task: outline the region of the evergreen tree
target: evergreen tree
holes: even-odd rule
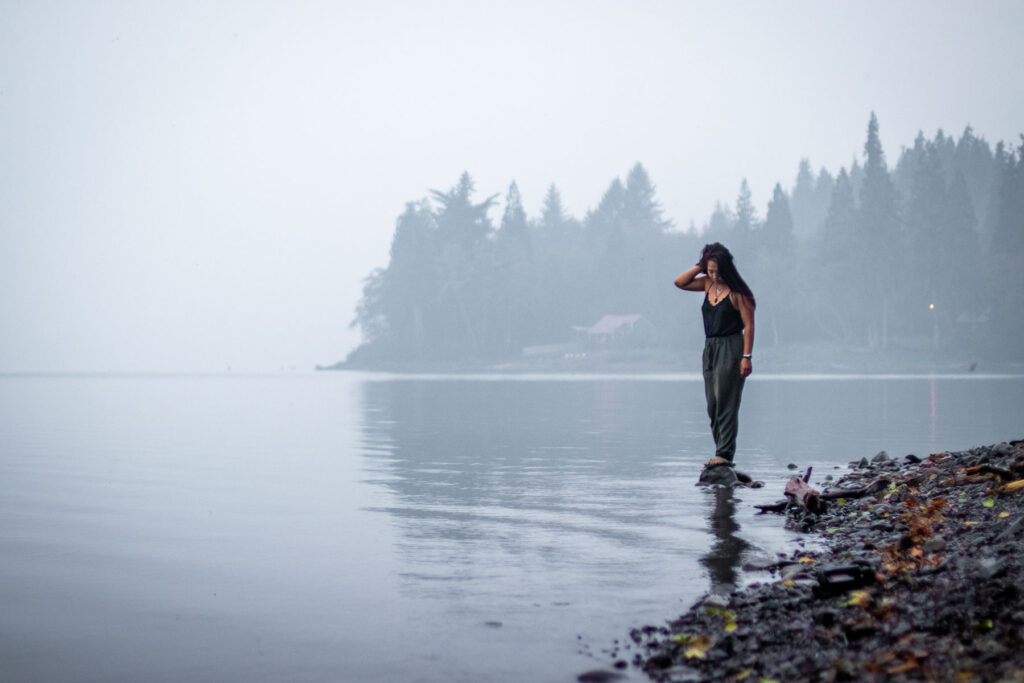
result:
[[[408,202],[404,212],[397,220],[390,252],[390,262],[384,274],[384,282],[379,301],[390,333],[389,346],[394,352],[418,358],[428,351],[429,341],[432,337],[428,329],[430,318],[429,298],[422,296],[422,292],[432,292],[436,287],[436,248],[434,219],[426,202]]]
[[[888,330],[892,303],[890,299],[886,281],[896,264],[893,258],[897,251],[899,232],[897,195],[887,168],[878,132],[879,128],[876,116],[872,111],[868,127],[868,134],[864,149],[865,163],[863,174],[863,183],[860,189],[860,236],[855,253],[857,261],[867,267],[866,288],[871,300],[877,304],[878,314],[869,324],[869,344],[880,344],[884,349],[888,344]]]
[[[852,183],[846,169],[841,169],[835,181],[832,198],[820,236],[817,240],[816,280],[822,283],[819,297],[814,300],[814,315],[827,339],[847,344],[855,341],[855,332],[862,329],[865,312],[860,292],[848,284],[858,280],[854,277],[860,263],[851,258],[857,239],[859,217]]]
[[[1019,266],[1024,256],[1024,134],[1020,146],[1016,151],[1006,151],[1003,143],[999,143],[996,154],[998,179],[995,190],[996,203],[992,210],[995,216],[992,246],[991,266],[988,271],[990,279],[988,291],[999,298],[993,309],[992,325],[997,339],[1021,339],[1024,335],[1024,317],[1020,313],[1024,308],[1024,270]],[[1005,350],[995,345],[997,352],[1005,354]]]
[[[993,249],[998,253],[1019,257],[1024,256],[1024,135],[1021,135],[1021,144],[1015,155],[1013,151],[1000,155],[998,200],[993,237]]]
[[[831,203],[835,185],[835,180],[826,168],[822,168],[819,173],[816,180],[814,194],[815,198],[814,205],[814,212],[812,215],[812,223],[815,227],[815,233],[819,232],[828,212]]]
[[[530,316],[532,302],[536,300],[538,292],[533,291],[538,284],[532,257],[532,248],[527,218],[517,184],[513,180],[508,190],[501,225],[493,245],[494,255],[491,275],[482,283],[486,288],[487,299],[493,303],[485,312],[497,318],[489,328],[496,336],[489,341],[489,346],[502,353],[508,353],[520,349],[534,333]]]
[[[664,219],[661,205],[655,198],[655,188],[647,172],[641,164],[637,163],[628,174],[622,201],[622,214],[624,223],[631,233],[640,235],[647,234],[659,234],[671,227],[671,222]]]
[[[719,201],[716,205],[703,232],[706,237],[707,242],[726,242],[733,230],[735,218],[728,205],[723,202]]]
[[[990,227],[995,223],[988,219],[987,212],[991,196],[995,165],[992,151],[986,140],[975,136],[971,127],[967,126],[956,145],[955,168],[964,178],[976,216],[976,226],[983,251],[987,250],[991,235]]]
[[[756,212],[752,200],[751,192],[746,178],[744,178],[741,183],[740,189],[736,201],[736,217],[734,225],[734,232],[741,239],[749,239],[757,223]]]
[[[816,221],[817,215],[815,197],[815,179],[812,173],[810,162],[805,158],[800,161],[797,175],[791,196],[790,206],[792,214],[793,232],[799,238],[804,239],[814,234],[820,226]]]
[[[769,253],[776,257],[788,257],[792,255],[794,246],[794,226],[788,199],[780,184],[777,183],[773,191],[773,199],[769,202],[764,225],[764,241]]]
[[[557,187],[552,183],[545,196],[539,221],[534,229],[534,258],[536,263],[539,295],[534,301],[536,316],[536,342],[540,344],[558,343],[565,341],[573,325],[581,326],[593,321],[584,318],[589,312],[581,314],[581,309],[590,298],[589,289],[589,254],[584,250],[579,222],[566,211]]]
[[[488,290],[482,285],[487,277],[484,249],[493,230],[488,214],[498,195],[492,195],[479,204],[472,203],[474,184],[469,174],[464,172],[456,186],[446,193],[435,190],[430,191],[441,207],[435,213],[439,242],[438,271],[440,275],[437,293],[438,301],[438,325],[441,332],[437,348],[451,356],[478,356],[485,351],[485,343],[489,335],[486,328],[492,317],[485,315],[487,307],[486,294]]]

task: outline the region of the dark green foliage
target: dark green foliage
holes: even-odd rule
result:
[[[912,147],[903,149],[892,172],[888,169],[875,114],[870,114],[862,164],[856,160],[834,176],[824,167],[815,175],[808,160],[801,160],[791,196],[777,183],[760,222],[747,180],[742,180],[734,208],[720,201],[700,233],[675,231],[656,197],[656,188],[643,166],[637,163],[623,180],[613,178],[597,205],[581,221],[569,215],[554,184],[547,190],[539,216],[531,221],[515,181],[507,188],[500,223],[495,227],[488,213],[497,205],[497,193],[477,202],[472,178],[465,172],[448,192],[431,190],[432,201],[409,202],[396,224],[388,267],[369,275],[353,323],[363,329],[364,343],[351,359],[371,363],[512,358],[529,346],[565,343],[605,315],[640,314],[654,326],[650,343],[666,347],[699,346],[701,337],[697,299],[679,295],[672,279],[695,263],[705,242],[727,243],[758,300],[758,348],[831,344],[844,350],[956,348],[972,358],[1004,346],[998,339],[1024,335],[1024,269],[1018,267],[1024,254],[1024,136],[1018,149],[999,143],[994,150],[968,126],[958,141],[939,130],[931,141],[919,133]]]

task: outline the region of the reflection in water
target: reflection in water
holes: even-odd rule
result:
[[[641,555],[652,543],[683,544],[678,528],[692,525],[680,511],[681,476],[692,472],[698,455],[679,453],[688,424],[678,416],[678,386],[625,383],[542,383],[408,380],[364,384],[364,445],[371,482],[393,493],[392,504],[384,509],[399,529],[399,547],[407,561],[406,579],[451,581],[494,570],[494,558],[531,554],[526,561],[547,567],[577,563],[592,566],[613,563],[641,566]],[[687,528],[687,542],[699,537],[697,528]],[[625,571],[602,576],[627,576]]]
[[[737,571],[742,553],[750,546],[747,542],[736,534],[740,527],[735,520],[735,503],[732,489],[728,487],[716,487],[714,491],[715,500],[710,516],[710,525],[712,533],[716,539],[709,551],[699,560],[709,571],[711,579],[711,593],[728,594],[737,587]]]

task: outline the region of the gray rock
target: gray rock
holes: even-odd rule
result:
[[[799,563],[797,564],[790,564],[782,567],[780,574],[783,580],[791,580],[813,578],[813,571],[805,564]]]
[[[940,537],[936,537],[928,540],[922,547],[922,551],[926,554],[933,554],[945,551],[947,545],[945,540]]]
[[[874,464],[888,463],[891,460],[887,452],[883,450],[881,451],[873,457],[871,462]]]
[[[701,472],[697,485],[700,486],[735,486],[739,481],[736,474],[731,467],[720,466],[706,469]]]
[[[729,602],[728,596],[712,593],[707,595],[701,600],[699,604],[709,607],[713,607],[724,608],[728,606]]]

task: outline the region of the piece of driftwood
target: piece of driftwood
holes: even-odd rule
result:
[[[1001,478],[1008,480],[1013,480],[1015,477],[1014,473],[1007,469],[986,464],[969,467],[964,470],[965,474],[970,475],[989,474],[993,474]]]
[[[960,476],[947,479],[940,481],[938,485],[941,488],[969,485],[973,484],[989,482],[996,475],[990,474],[979,474],[968,476]]]
[[[763,513],[784,513],[787,507],[791,505],[790,501],[788,499],[772,504],[753,505]]]
[[[855,499],[864,497],[885,491],[890,486],[890,479],[886,477],[879,477],[866,485],[859,488],[828,491],[821,494],[821,498],[831,500],[842,498]]]
[[[1007,484],[989,489],[986,493],[1003,494],[1014,493],[1020,491],[1024,491],[1024,479],[1014,481]]]
[[[808,468],[807,472],[803,478],[798,477],[794,477],[787,482],[784,493],[789,500],[803,509],[813,513],[818,513],[822,511],[823,507],[819,492],[808,484],[812,468]]]

